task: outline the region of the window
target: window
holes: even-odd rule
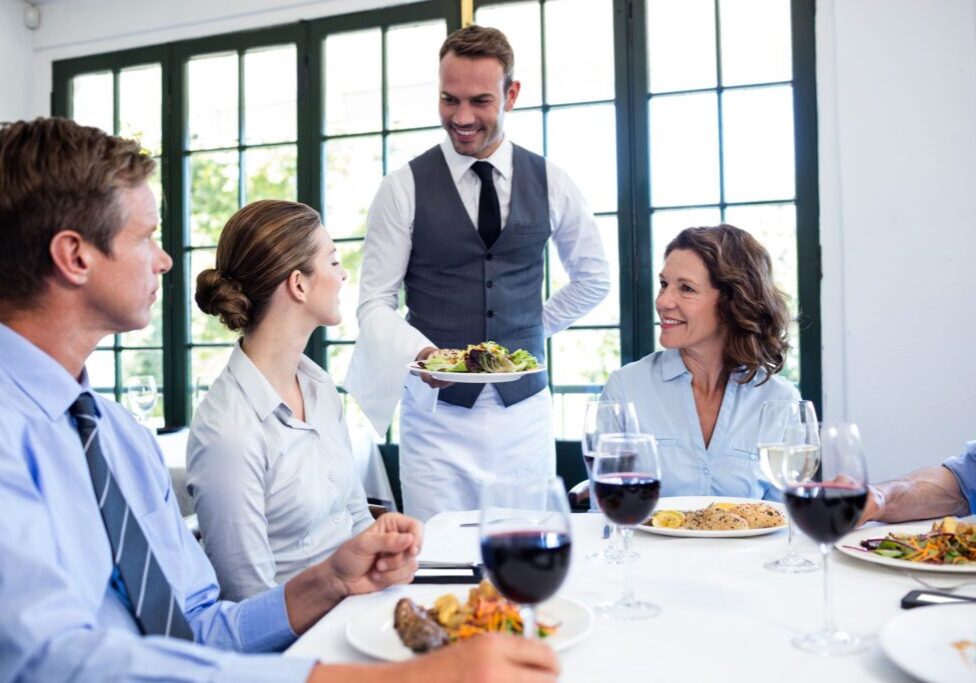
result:
[[[546,156],[569,173],[595,213],[612,271],[613,291],[599,307],[548,343],[557,437],[574,440],[586,395],[597,392],[610,370],[655,350],[654,298],[664,246],[681,227],[727,221],[753,231],[774,255],[777,282],[794,300],[794,346],[785,374],[807,395],[819,400],[819,266],[812,0],[474,0],[475,21],[506,31],[516,52],[516,76],[524,83],[516,108],[505,121],[511,139]],[[219,229],[242,204],[263,197],[298,199],[320,210],[349,273],[341,326],[317,331],[307,351],[339,379],[344,377],[357,333],[355,313],[366,212],[381,178],[442,139],[437,117],[437,49],[445,34],[460,24],[460,2],[430,0],[390,8],[55,63],[55,112],[141,139],[161,161],[163,244],[176,260],[150,329],[104,340],[89,365],[100,391],[120,399],[128,374],[154,373],[165,397],[154,410],[156,423],[187,424],[195,404],[224,364],[234,337],[192,304],[195,274],[212,263]],[[547,256],[546,293],[567,281],[556,255]]]

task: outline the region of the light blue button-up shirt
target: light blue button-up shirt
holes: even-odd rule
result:
[[[746,384],[736,383],[734,375],[728,382],[709,445],[705,447],[691,384],[692,377],[677,349],[664,349],[612,372],[603,390],[603,399],[633,401],[641,430],[653,434],[661,444],[662,496],[717,495],[779,500],[780,494],[762,473],[757,446],[760,407],[767,400],[799,400],[799,393],[791,383],[777,376],[758,387],[762,372]]]
[[[962,493],[968,502],[971,514],[976,514],[976,440],[967,442],[964,452],[946,460],[943,464],[957,479]]]
[[[313,662],[256,654],[281,650],[296,639],[287,618],[282,586],[240,603],[217,601],[219,590],[212,567],[182,521],[164,461],[152,435],[118,405],[96,396],[99,442],[111,470],[186,615],[198,644],[155,636],[143,637],[118,591],[111,584],[113,568],[109,541],[96,501],[82,445],[67,410],[82,391],[92,391],[85,373],[80,383],[48,355],[0,323],[0,622],[0,682],[14,681],[210,681],[305,681]]]

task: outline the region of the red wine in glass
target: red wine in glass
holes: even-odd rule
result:
[[[493,585],[508,599],[521,604],[539,604],[554,595],[563,582],[569,570],[571,553],[571,542],[568,534],[559,532],[532,531],[493,534],[482,538],[482,557]]]
[[[789,488],[785,493],[785,503],[793,520],[805,534],[819,543],[832,544],[854,529],[866,504],[867,492],[864,488],[841,483],[812,483],[807,485]]]
[[[595,493],[600,509],[609,520],[619,525],[632,526],[642,523],[649,517],[656,504],[660,494],[660,480],[649,474],[630,472],[600,474],[597,478],[594,485]]]

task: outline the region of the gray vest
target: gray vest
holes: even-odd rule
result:
[[[509,215],[500,236],[490,249],[485,246],[462,203],[440,146],[436,146],[411,161],[416,196],[411,253],[404,281],[408,311],[407,320],[440,348],[461,348],[490,339],[512,350],[523,347],[544,364],[545,342],[542,321],[542,294],[544,251],[550,232],[546,159],[513,145],[513,180]],[[509,406],[541,391],[547,384],[547,373],[542,372],[514,381],[495,385],[505,406]],[[457,384],[440,392],[440,400],[470,409],[483,388],[484,384]]]

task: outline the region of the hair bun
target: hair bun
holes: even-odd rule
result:
[[[241,331],[249,325],[250,319],[251,302],[244,293],[240,284],[236,279],[227,276],[212,267],[200,272],[197,276],[195,298],[198,307],[206,314],[218,316],[223,324],[232,331]]]

